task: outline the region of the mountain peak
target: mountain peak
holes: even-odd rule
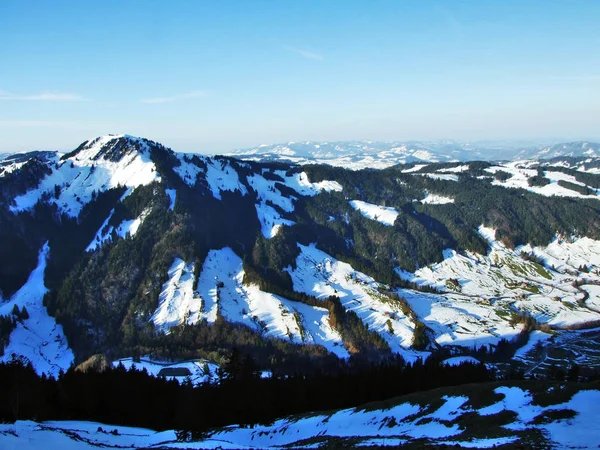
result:
[[[107,160],[114,162],[118,162],[128,155],[134,153],[145,153],[148,149],[148,141],[145,139],[124,134],[115,135],[110,133],[109,135],[97,137],[83,142],[73,151],[62,156],[60,160],[73,159],[77,161],[95,161],[101,158]]]

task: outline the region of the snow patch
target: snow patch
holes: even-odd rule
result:
[[[176,199],[176,190],[174,189],[166,189],[165,191],[168,196],[170,200],[169,210],[174,210],[175,203]]]
[[[168,332],[171,327],[183,324],[195,324],[200,320],[201,300],[193,291],[194,279],[194,262],[186,264],[180,257],[175,259],[168,272],[169,280],[163,284],[161,292],[159,295],[159,304],[157,309],[153,315],[151,320],[158,329],[164,332]]]
[[[435,194],[427,193],[426,194],[425,198],[421,200],[421,203],[428,204],[441,205],[445,204],[454,203],[455,200],[452,198]]]
[[[360,212],[365,217],[379,222],[392,227],[398,214],[395,208],[376,205],[358,200],[353,200],[349,202],[352,207]]]

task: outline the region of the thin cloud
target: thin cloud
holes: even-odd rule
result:
[[[320,61],[324,60],[324,57],[320,54],[309,51],[302,49],[290,46],[284,46],[283,48],[288,51],[299,55],[303,57],[308,59]]]
[[[581,75],[552,75],[548,77],[549,79],[558,80],[584,81],[600,81],[600,75],[589,75],[583,74]]]
[[[89,100],[80,95],[72,93],[46,92],[31,94],[14,94],[3,91],[0,91],[0,100],[23,101],[85,101]]]
[[[146,98],[141,100],[142,103],[154,104],[167,103],[173,102],[181,100],[197,98],[205,97],[209,95],[209,93],[205,91],[190,91],[192,92],[165,97]]]

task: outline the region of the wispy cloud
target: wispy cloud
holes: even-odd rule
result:
[[[206,97],[210,94],[206,91],[191,91],[186,93],[165,97],[146,98],[141,100],[142,103],[156,104],[161,103],[168,103],[177,101],[181,100],[197,98]]]
[[[290,52],[296,53],[297,54],[305,58],[320,61],[324,60],[324,59],[323,55],[302,49],[296,47],[290,46],[283,46],[284,49]]]
[[[25,101],[87,101],[88,99],[80,95],[72,93],[50,92],[45,92],[30,94],[14,94],[0,90],[0,100]]]
[[[558,80],[582,81],[600,81],[600,75],[582,74],[578,75],[552,75],[548,77],[549,79]]]

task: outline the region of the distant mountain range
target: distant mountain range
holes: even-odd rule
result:
[[[263,145],[251,148],[237,150],[228,154],[240,159],[259,161],[282,161],[300,164],[327,164],[356,170],[364,168],[384,168],[399,164],[406,164],[423,162],[432,163],[482,160],[483,161],[511,161],[531,159],[549,159],[559,157],[600,157],[600,144],[581,141],[555,144],[548,146],[530,146],[508,142],[466,143],[448,141],[436,142],[413,141],[401,142],[397,141],[387,142],[357,141],[309,142],[290,142],[286,144]]]

